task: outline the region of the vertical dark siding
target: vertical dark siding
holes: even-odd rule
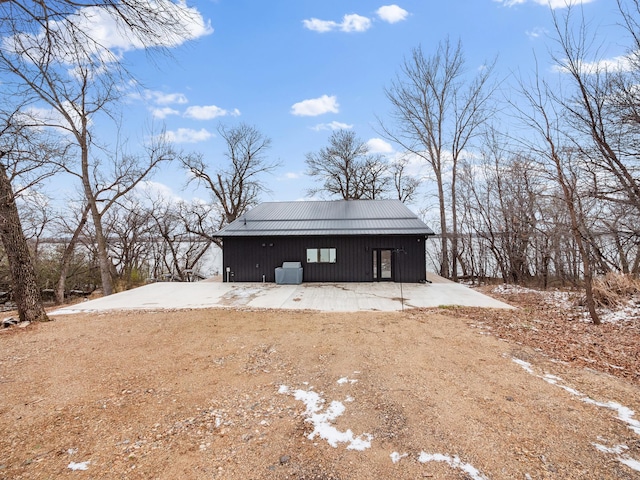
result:
[[[303,266],[303,277],[305,282],[365,282],[372,281],[372,249],[393,249],[393,281],[418,282],[426,280],[425,261],[425,236],[316,236],[294,237],[228,237],[223,240],[223,276],[227,280],[226,267],[230,269],[230,281],[247,282],[275,282],[275,268],[281,266],[284,261],[301,261]],[[306,248],[336,248],[336,264],[313,263],[306,263]]]

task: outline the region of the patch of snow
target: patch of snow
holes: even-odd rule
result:
[[[618,461],[623,464],[636,471],[640,472],[640,461],[633,459],[629,457],[618,457]]]
[[[294,399],[301,401],[305,404],[306,408],[305,414],[310,415],[320,410],[320,405],[324,404],[324,399],[322,399],[318,393],[310,390],[309,391],[301,390],[294,390]]]
[[[499,294],[532,294],[538,296],[542,302],[564,310],[573,310],[574,313],[578,313],[577,317],[581,321],[591,323],[591,319],[589,313],[583,308],[577,308],[575,299],[579,296],[576,292],[572,292],[557,290],[540,290],[532,289],[515,285],[502,284],[496,286],[492,289],[492,293]],[[637,296],[628,300],[625,304],[615,308],[599,308],[598,312],[603,323],[619,323],[634,320],[640,320],[640,304]]]
[[[516,285],[508,284],[502,284],[495,286],[492,290],[493,293],[504,294],[510,294],[527,293],[540,294],[541,291],[520,286]]]
[[[610,309],[604,310],[601,314],[601,321],[604,323],[620,323],[635,319],[640,319],[640,307],[634,300],[630,300],[624,305],[616,309]]]
[[[285,385],[281,385],[279,388],[278,393],[283,394],[288,394],[289,392],[289,388]]]
[[[417,460],[421,463],[425,463],[433,461],[440,462],[444,462],[448,464],[453,468],[461,470],[474,480],[487,480],[487,478],[479,472],[476,468],[469,464],[463,462],[456,456],[452,457],[441,454],[429,454],[423,451]]]
[[[626,450],[629,448],[625,445],[617,445],[614,447],[607,447],[601,444],[595,443],[591,444],[599,451],[604,453],[615,454],[620,454]]]
[[[625,445],[617,445],[613,447],[607,447],[603,445],[597,443],[593,443],[594,447],[599,451],[603,453],[619,455],[615,458],[621,463],[636,471],[640,472],[640,462],[626,455],[620,455],[629,448]]]
[[[261,288],[247,287],[234,288],[231,292],[230,292],[232,296],[239,298],[247,298],[255,295],[262,292]]]
[[[350,444],[347,447],[348,450],[352,450],[363,451],[366,449],[371,447],[371,442],[374,437],[370,434],[364,434],[354,439],[350,440]],[[352,435],[351,430],[348,430],[348,433]]]
[[[636,435],[640,435],[640,420],[634,419],[635,411],[614,401],[603,402],[595,400],[571,387],[564,384],[562,378],[551,374],[537,375],[533,372],[531,364],[515,358],[511,358],[514,362],[520,365],[528,372],[544,380],[550,384],[554,385],[577,397],[581,401],[591,405],[615,411],[619,420],[625,423]],[[628,448],[624,445],[617,445],[611,448],[600,444],[594,443],[595,448],[604,453],[617,455],[616,460],[634,470],[640,472],[640,462],[626,455],[621,455],[622,452]]]
[[[391,459],[394,464],[399,462],[402,458],[404,458],[408,456],[408,453],[399,454],[398,452],[392,452],[390,455]]]
[[[640,421],[634,418],[635,411],[616,402],[611,401],[605,402],[599,402],[576,390],[560,383],[563,380],[555,375],[545,374],[542,378],[549,383],[557,386],[577,397],[582,401],[589,404],[603,408],[606,408],[617,412],[617,418],[628,425],[628,427],[638,435],[640,435]]]
[[[338,378],[337,383],[341,385],[348,383],[353,384],[357,383],[358,380],[356,379],[350,379],[347,377],[343,377],[339,379]]]
[[[68,466],[68,468],[74,471],[83,471],[88,470],[88,466],[90,462],[91,461],[84,461],[86,462],[81,462],[75,463],[77,462],[71,462]]]
[[[562,379],[553,375],[545,374],[542,378],[549,383],[553,385],[557,386],[562,389],[575,396],[582,397],[585,395],[572,388],[565,385],[559,383]]]
[[[628,426],[636,435],[640,435],[640,420],[634,419],[635,411],[616,402],[611,401],[607,402],[599,402],[579,392],[575,393],[580,396],[580,400],[586,403],[615,411],[617,414],[617,418],[628,425]]]
[[[524,370],[531,374],[534,374],[531,363],[516,358],[512,358],[512,361],[517,364],[521,366]]]
[[[307,437],[311,441],[317,436],[327,441],[332,447],[336,448],[339,443],[347,443],[347,449],[362,451],[371,447],[372,435],[366,433],[356,437],[350,429],[342,432],[330,423],[343,414],[346,409],[344,405],[338,401],[332,401],[326,409],[322,413],[322,407],[326,401],[316,392],[311,390],[294,390],[294,398],[304,403],[306,407],[305,415],[308,417],[305,420],[313,425],[314,429]],[[290,393],[289,389],[284,390],[281,385],[279,393]]]

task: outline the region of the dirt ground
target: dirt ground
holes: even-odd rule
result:
[[[379,313],[335,314],[305,311],[262,311],[215,309],[203,310],[62,315],[53,322],[3,330],[0,334],[0,479],[290,479],[313,480],[364,479],[638,479],[640,472],[630,467],[640,456],[640,387],[636,381],[574,363],[522,339],[501,339],[486,326],[508,314],[489,310],[449,309]],[[325,402],[312,412],[313,391]]]

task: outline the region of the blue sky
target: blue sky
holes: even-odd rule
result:
[[[382,141],[377,130],[377,117],[387,121],[390,107],[383,91],[394,78],[404,57],[410,55],[411,49],[420,45],[428,56],[447,35],[453,41],[461,40],[470,74],[487,62],[497,57],[496,78],[508,80],[510,74],[518,70],[528,74],[534,70],[534,52],[543,71],[551,71],[548,55],[552,30],[551,8],[560,14],[565,1],[527,0],[405,0],[395,3],[381,1],[309,0],[198,0],[189,4],[194,14],[193,39],[169,50],[170,56],[149,56],[145,51],[122,47],[124,60],[140,83],[140,93],[129,98],[124,110],[124,129],[133,141],[142,137],[151,124],[158,128],[163,126],[176,145],[185,150],[202,152],[211,165],[223,160],[224,143],[215,133],[220,122],[230,125],[244,122],[254,126],[273,141],[269,156],[283,165],[266,181],[273,192],[262,200],[294,200],[304,198],[311,181],[305,176],[305,154],[326,146],[332,128],[350,128],[373,148],[391,156],[397,153],[394,146]],[[606,38],[606,34],[617,20],[614,0],[583,0],[581,4],[586,17],[605,34],[605,45],[612,56],[623,53],[623,42],[618,38]],[[186,173],[175,167],[165,167],[154,179],[185,198],[199,194],[190,189],[185,191]]]

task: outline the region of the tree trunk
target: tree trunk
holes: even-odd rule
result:
[[[61,262],[60,274],[56,288],[55,295],[57,304],[61,304],[64,303],[64,294],[66,287],[66,278],[68,274],[71,259],[80,234],[86,223],[89,209],[88,205],[83,212],[80,222],[76,228],[71,239],[64,250]]]
[[[564,196],[564,200],[570,217],[570,226],[573,237],[578,249],[582,265],[585,285],[586,305],[590,315],[593,324],[600,325],[601,321],[595,307],[595,300],[593,296],[593,276],[589,246],[582,233],[582,220],[578,218],[578,213],[576,205],[576,192],[575,185],[569,186],[565,174],[562,169],[562,163],[557,153],[552,150],[552,157],[556,168],[557,180],[561,187]],[[576,272],[576,280],[580,275]]]
[[[83,188],[88,206],[90,210],[95,230],[98,257],[103,295],[107,296],[113,294],[113,282],[111,274],[112,265],[108,257],[107,248],[107,242],[103,232],[102,223],[102,216],[98,209],[96,198],[92,189],[90,181],[89,164],[89,148],[86,141],[88,136],[86,129],[86,125],[83,126],[82,135],[78,135],[78,141],[81,146],[82,178]],[[86,124],[86,118],[82,119]]]
[[[446,209],[444,189],[441,172],[436,172],[436,177],[438,190],[440,217],[442,259],[440,269],[440,275],[446,278],[449,278],[449,262],[448,239],[448,232],[446,218]]]
[[[38,286],[32,259],[21,225],[12,187],[6,172],[4,165],[0,164],[0,235],[8,260],[11,276],[14,300],[16,304],[21,322],[50,321],[43,307],[40,290]]]
[[[107,296],[113,294],[112,265],[110,259],[109,261],[107,242],[102,229],[102,218],[98,211],[95,199],[91,199],[91,207],[92,219],[94,224],[97,246],[97,251],[102,285],[103,295]]]
[[[457,207],[456,184],[456,176],[457,162],[454,161],[452,172],[451,195],[452,232],[451,245],[451,280],[458,282],[458,261],[459,251],[458,230]]]

